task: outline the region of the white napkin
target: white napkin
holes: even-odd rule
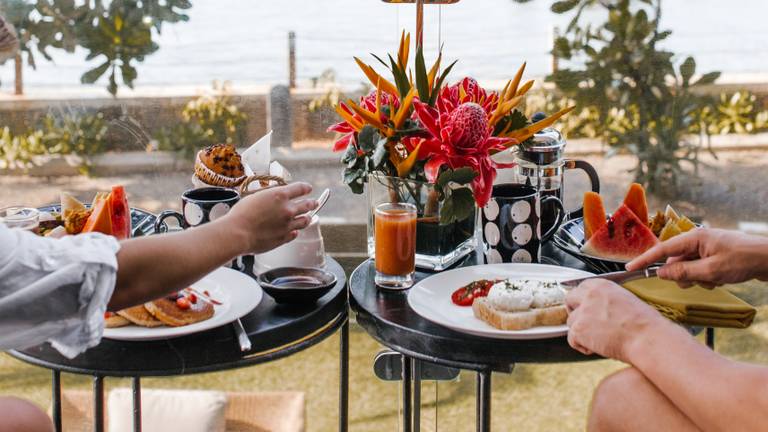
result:
[[[242,153],[242,159],[246,175],[250,176],[255,174],[262,175],[270,173],[271,149],[271,142],[272,130],[264,136]]]

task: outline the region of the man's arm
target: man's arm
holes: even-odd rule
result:
[[[123,242],[117,256],[118,263],[117,280],[114,292],[108,306],[108,310],[117,310],[145,302],[182,289],[224,264],[240,255],[265,252],[295,238],[299,229],[305,228],[310,222],[305,213],[317,206],[316,200],[295,200],[311,192],[311,186],[301,183],[296,183],[288,186],[266,190],[242,199],[226,216],[213,222],[178,233],[132,239]]]

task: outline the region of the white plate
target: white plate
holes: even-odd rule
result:
[[[455,290],[476,280],[509,278],[513,279],[566,280],[590,276],[591,273],[571,268],[540,264],[511,264],[494,264],[465,267],[439,273],[422,280],[412,287],[408,295],[408,303],[413,310],[425,319],[457,331],[474,335],[502,339],[541,339],[557,337],[567,334],[568,329],[567,325],[551,326],[542,326],[518,331],[500,330],[475,317],[471,307],[456,306],[451,300],[451,295]]]
[[[214,299],[220,301],[223,305],[214,305],[215,311],[213,317],[207,320],[186,326],[178,327],[167,327],[167,326],[148,328],[132,325],[104,330],[103,337],[117,340],[136,341],[166,339],[184,336],[218,327],[230,323],[252,311],[262,301],[263,291],[256,281],[247,275],[231,269],[222,267],[209,274],[191,286],[201,292],[207,290]]]

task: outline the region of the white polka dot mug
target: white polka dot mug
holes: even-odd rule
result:
[[[168,228],[165,222],[166,218],[173,218],[177,220],[180,226],[184,229],[197,226],[218,219],[223,216],[239,201],[240,197],[238,192],[231,189],[215,187],[203,187],[205,188],[192,189],[187,191],[182,194],[182,213],[170,210],[164,211],[157,218],[155,224],[155,233],[167,232]]]
[[[541,243],[548,240],[560,226],[566,214],[561,201],[555,196],[541,196],[536,189],[528,185],[509,183],[494,186],[491,199],[482,210],[482,232],[484,247],[485,262],[489,264],[506,262],[529,263],[536,263],[540,262]],[[557,208],[557,217],[553,226],[542,236],[541,231],[541,209],[543,203],[551,203]]]

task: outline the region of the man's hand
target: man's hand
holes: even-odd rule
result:
[[[225,229],[235,230],[239,233],[238,237],[243,239],[243,254],[250,253],[262,253],[275,248],[296,238],[298,231],[306,227],[311,222],[305,213],[316,208],[318,204],[314,199],[298,199],[312,192],[311,186],[305,183],[294,183],[290,185],[267,189],[244,198],[224,217],[214,223],[221,223]]]
[[[697,229],[660,243],[626,265],[627,270],[636,270],[645,268],[666,258],[666,264],[658,270],[658,275],[662,278],[677,281],[680,286],[685,288],[696,284],[708,288],[728,283],[738,283],[755,278],[768,279],[768,239],[732,231],[716,229]]]
[[[569,314],[567,322],[569,328],[568,341],[573,348],[587,355],[594,353],[629,363],[628,346],[646,330],[658,324],[668,324],[664,318],[654,309],[637,298],[630,292],[615,283],[602,279],[591,279],[584,282],[567,294],[566,303]]]

